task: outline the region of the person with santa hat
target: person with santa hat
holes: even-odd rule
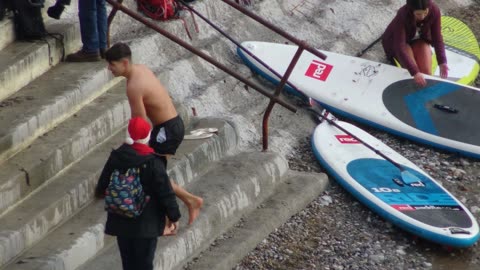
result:
[[[154,268],[153,263],[158,237],[164,235],[164,231],[170,234],[176,234],[178,227],[178,221],[181,216],[174,192],[169,179],[162,159],[154,154],[154,150],[148,145],[150,137],[151,127],[147,121],[140,117],[133,117],[129,122],[126,142],[116,149],[112,151],[104,167],[97,184],[95,194],[96,198],[103,198],[111,179],[114,170],[125,171],[131,168],[140,168],[140,181],[145,192],[150,199],[139,216],[135,218],[129,218],[114,213],[108,212],[105,228],[105,234],[116,236],[124,270],[135,269],[149,270]]]

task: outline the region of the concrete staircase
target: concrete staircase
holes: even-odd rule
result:
[[[2,128],[0,135],[0,269],[121,269],[121,263],[115,239],[102,233],[106,216],[102,201],[93,200],[93,189],[109,153],[123,142],[126,124],[130,116],[130,109],[125,94],[125,81],[111,76],[103,62],[74,64],[61,62],[62,44],[53,38],[32,43],[15,41],[11,19],[0,22],[0,122]],[[272,231],[314,199],[326,188],[327,178],[324,174],[307,174],[290,171],[283,155],[273,152],[261,152],[238,146],[244,132],[234,120],[221,114],[192,117],[191,108],[181,104],[188,99],[196,99],[188,103],[204,107],[213,106],[205,95],[193,96],[191,86],[204,89],[204,93],[217,93],[229,79],[222,73],[156,34],[145,31],[127,41],[134,51],[142,51],[135,60],[150,65],[156,61],[162,64],[152,67],[170,90],[188,130],[203,127],[218,127],[218,134],[208,139],[184,141],[175,156],[170,160],[168,171],[170,177],[193,193],[203,197],[206,202],[199,217],[191,227],[186,225],[188,213],[180,201],[183,216],[178,236],[160,238],[155,263],[157,269],[179,269],[188,264],[191,269],[229,269]],[[213,49],[217,60],[232,64],[229,45],[219,41],[216,33],[200,23],[202,30],[192,42],[208,50]],[[46,20],[48,31],[63,34],[66,54],[71,53],[80,47],[78,23]],[[221,17],[228,13],[224,5],[216,7],[214,0],[198,3],[199,11],[209,10]],[[169,30],[185,36],[182,24],[178,21],[163,24]],[[219,241],[224,233],[236,235],[222,242],[224,248],[210,245]],[[114,23],[122,23],[128,20],[121,14]],[[125,39],[126,34],[118,32],[117,36]],[[245,67],[234,62],[240,70]],[[201,259],[192,261],[201,254]]]

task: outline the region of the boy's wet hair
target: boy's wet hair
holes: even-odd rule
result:
[[[127,44],[123,43],[115,43],[111,48],[106,51],[105,56],[106,61],[110,62],[114,61],[118,61],[124,58],[128,58],[130,61],[132,55],[130,47]]]
[[[428,8],[429,8],[430,2],[432,0],[407,0],[407,5],[409,6],[414,10],[424,10]]]

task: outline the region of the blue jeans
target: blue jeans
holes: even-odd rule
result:
[[[99,52],[99,49],[105,49],[107,46],[107,15],[106,4],[105,0],[79,0],[79,17],[81,34],[81,38],[83,45],[83,51],[88,52]]]

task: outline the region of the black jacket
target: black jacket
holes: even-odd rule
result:
[[[176,198],[161,158],[153,155],[139,155],[130,145],[124,144],[117,149],[112,151],[108,160],[99,178],[95,193],[97,198],[103,198],[110,181],[110,176],[114,169],[118,169],[123,172],[132,167],[144,167],[139,177],[146,194],[152,196],[141,215],[137,218],[126,218],[109,212],[105,228],[105,233],[110,235],[135,238],[150,238],[162,235],[165,227],[165,215],[174,223],[181,217]]]

